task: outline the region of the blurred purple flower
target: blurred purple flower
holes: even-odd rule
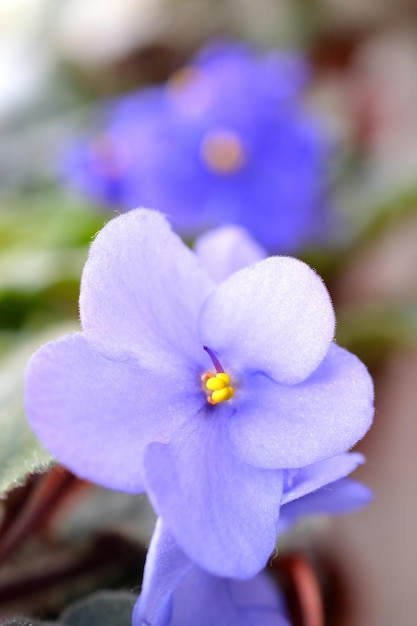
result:
[[[47,448],[76,474],[111,488],[134,492],[146,491],[156,511],[169,526],[179,546],[197,564],[214,574],[239,578],[252,576],[263,567],[275,544],[281,500],[296,498],[344,476],[361,461],[360,455],[344,453],[366,433],[372,418],[373,385],[366,369],[357,358],[333,343],[334,316],[330,298],[320,278],[303,262],[287,257],[271,257],[233,273],[217,287],[194,255],[171,230],[165,219],[157,212],[137,209],[113,220],[101,231],[92,245],[82,278],[80,301],[82,333],[66,336],[43,347],[33,358],[27,371],[26,406],[31,425]]]
[[[135,606],[132,622],[133,626],[194,626],[198,624],[202,626],[290,626],[286,613],[285,603],[277,584],[265,571],[247,580],[239,580],[214,576],[206,572],[191,562],[176,543],[174,537],[159,518],[148,552],[141,594]]]
[[[77,142],[65,158],[64,174],[79,190],[100,202],[126,210],[136,206],[152,206],[168,214],[175,228],[184,236],[192,236],[220,224],[233,223],[243,225],[270,251],[287,253],[326,237],[330,221],[326,195],[326,181],[330,164],[331,142],[318,118],[307,112],[300,97],[308,76],[306,65],[298,55],[276,51],[262,54],[242,44],[227,43],[208,46],[193,59],[189,65],[175,73],[167,84],[115,99],[102,108],[97,135]]]

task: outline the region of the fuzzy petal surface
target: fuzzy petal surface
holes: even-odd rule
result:
[[[203,304],[199,319],[199,326],[202,339],[218,356],[221,362],[223,357],[232,373],[261,371],[279,383],[292,384],[303,381],[316,369],[326,354],[334,334],[335,321],[333,309],[328,292],[319,276],[303,262],[289,257],[270,257],[232,275],[214,290]]]
[[[297,468],[333,457],[351,448],[366,432],[370,426],[373,414],[373,384],[367,369],[357,357],[333,343],[324,361],[306,381],[297,385],[280,385],[262,375],[254,375],[246,383],[244,387],[236,392],[236,405],[239,397],[238,419],[228,421],[230,441],[237,456],[243,461],[260,467],[279,468]]]
[[[142,585],[141,594],[135,606],[133,617],[133,626],[147,624],[154,626],[165,626],[171,623],[172,609],[172,596],[186,574],[195,567],[178,546],[169,530],[160,518],[158,519],[147,554]]]
[[[356,469],[359,465],[363,464],[365,460],[362,454],[353,452],[351,453],[344,453],[332,458],[304,467],[299,470],[294,470],[294,475],[290,474],[287,478],[281,505],[285,504],[317,490],[346,476]]]
[[[143,367],[162,369],[169,364],[181,367],[184,362],[189,363],[201,356],[201,345],[196,330],[196,321],[201,304],[214,285],[196,257],[171,230],[163,215],[155,211],[138,209],[111,220],[97,236],[90,249],[89,257],[82,276],[80,299],[81,323],[87,339],[104,355],[116,359],[136,358]]]
[[[262,569],[274,548],[275,543],[283,481],[283,472],[276,470],[263,470],[241,462],[233,456],[227,446],[224,421],[235,417],[222,408],[224,415],[219,412],[217,406],[194,422],[187,422],[176,434],[168,445],[156,443],[148,445],[144,454],[144,480],[150,500],[158,514],[170,528],[177,542],[190,559],[203,568],[216,575],[244,578],[252,576]]]
[[[198,238],[194,245],[194,249],[202,264],[216,283],[220,283],[235,272],[254,263],[264,259],[267,255],[266,251],[251,237],[248,231],[238,226],[226,225],[207,232]]]
[[[215,577],[201,569],[195,567],[186,577],[174,596],[173,615],[170,626],[226,626],[290,626],[290,623],[283,614],[282,604],[278,588],[265,572],[259,573],[256,577],[244,581]],[[239,600],[242,604],[249,592],[254,605],[239,606]]]
[[[81,334],[66,336],[41,348],[32,358],[27,368],[25,404],[30,425],[47,449],[62,463],[77,475],[106,487],[134,493],[143,491],[140,457],[143,449],[151,441],[168,441],[172,434],[187,417],[192,415],[201,392],[196,399],[190,388],[181,388],[190,379],[186,376],[173,386],[170,378],[150,371],[140,369],[134,361],[124,362],[112,361],[103,357],[91,347]]]
[[[282,597],[277,585],[264,571],[249,580],[237,580],[214,576],[202,570],[188,559],[176,543],[170,531],[159,517],[146,559],[142,591],[134,609],[133,618],[133,626],[151,625],[156,626],[218,626],[289,626]]]
[[[280,519],[280,531],[285,531],[300,519],[308,515],[323,514],[344,514],[354,512],[369,504],[373,496],[372,491],[366,486],[354,480],[346,478],[342,478],[332,483],[321,488],[298,499],[292,501],[282,507]]]

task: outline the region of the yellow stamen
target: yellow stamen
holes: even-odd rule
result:
[[[91,153],[96,159],[102,174],[109,178],[118,178],[123,173],[124,165],[121,161],[121,155],[110,136],[102,134],[95,137],[90,144],[89,148]]]
[[[201,155],[207,166],[213,171],[217,173],[224,174],[233,173],[240,169],[245,159],[245,152],[240,138],[232,131],[225,129],[217,129],[209,132],[204,138],[201,145]]]
[[[210,396],[208,396],[208,402],[213,405],[222,402],[226,401],[232,398],[234,394],[234,390],[230,383],[230,376],[224,372],[219,372],[215,375],[208,373],[203,376],[203,381],[207,390],[212,392]]]
[[[169,89],[175,91],[179,91],[190,86],[194,82],[198,80],[201,75],[201,71],[194,67],[190,66],[186,66],[181,68],[174,73],[169,80],[167,84]]]

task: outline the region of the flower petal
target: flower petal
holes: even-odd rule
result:
[[[279,468],[299,468],[337,455],[351,448],[366,432],[371,424],[373,413],[373,385],[368,371],[358,358],[333,343],[324,361],[304,383],[292,386],[280,385],[261,375],[251,376],[244,388],[236,391],[236,415],[228,422],[230,439],[234,452],[243,461],[260,467]]]
[[[133,612],[133,626],[142,626],[146,624],[157,626],[193,626],[197,623],[201,626],[277,626],[290,626],[284,615],[286,611],[283,598],[277,585],[264,571],[249,580],[236,580],[214,576],[200,569],[188,559],[176,543],[170,531],[159,517],[146,560],[142,590]]]
[[[141,626],[145,624],[152,624],[152,626],[167,626],[170,622],[172,611],[172,596],[183,578],[194,566],[178,546],[169,530],[160,518],[158,518],[155,529],[148,551],[145,566],[141,594],[135,606],[132,619],[133,626]]]
[[[197,315],[202,302],[212,288],[212,283],[194,255],[170,229],[168,222],[159,212],[137,209],[111,220],[97,236],[91,247],[89,257],[82,276],[80,302],[81,321],[87,339],[104,355],[123,360],[130,357],[138,359],[143,367],[163,368],[168,363],[175,364],[201,357],[201,343],[198,339],[196,328]]]
[[[279,525],[281,531],[286,530],[301,518],[307,515],[320,514],[341,514],[353,512],[369,504],[372,498],[372,491],[366,486],[354,480],[342,478],[314,492],[292,501],[282,507]]]
[[[288,503],[301,497],[350,474],[354,470],[365,461],[363,455],[359,453],[344,453],[332,458],[304,467],[299,470],[295,470],[295,474],[290,476],[282,498],[281,505]]]
[[[238,226],[227,225],[207,232],[196,240],[194,248],[197,255],[205,268],[216,283],[219,283],[235,272],[263,259],[267,256],[265,251],[250,235],[248,231]]]
[[[149,497],[155,509],[170,528],[177,542],[191,560],[203,568],[217,575],[243,578],[252,576],[264,566],[275,545],[283,476],[282,471],[264,470],[249,466],[234,458],[225,444],[224,417],[230,418],[230,414],[221,414],[217,405],[212,412],[184,425],[167,446],[157,443],[148,445],[144,453],[144,480]]]
[[[199,568],[194,567],[184,579],[174,595],[173,602],[173,615],[169,626],[230,626],[290,626],[290,622],[283,616],[285,611],[278,587],[264,570],[249,580],[237,580],[213,576]],[[245,597],[246,603],[242,606],[238,606],[243,600],[247,593],[253,605]]]
[[[216,352],[221,362],[227,363],[232,372],[251,371],[261,371],[279,382],[288,384],[300,382],[310,375],[324,358],[334,334],[334,314],[329,295],[322,281],[314,271],[301,261],[288,257],[271,257],[233,274],[216,288],[203,304],[199,319],[199,326],[203,342]]]
[[[27,369],[25,402],[29,422],[42,443],[65,465],[77,475],[107,487],[135,493],[143,491],[140,455],[145,445],[152,441],[167,441],[181,422],[195,410],[197,397],[189,389],[181,388],[188,377],[178,380],[179,388],[172,385],[171,379],[141,369],[133,362],[114,362],[99,355],[86,341],[82,334],[66,336],[41,348],[32,358]]]

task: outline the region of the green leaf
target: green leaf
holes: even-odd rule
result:
[[[395,349],[411,347],[415,348],[417,344],[417,311],[414,305],[396,304],[382,306],[361,304],[337,310],[338,323],[336,337],[338,344],[348,349],[356,354],[369,365],[380,362],[388,353]]]
[[[79,284],[82,270],[88,255],[88,248],[95,234],[112,214],[95,211],[85,206],[77,204],[56,190],[45,190],[26,199],[24,196],[7,200],[7,204],[0,205],[0,350],[9,343],[8,333],[26,328],[40,329],[64,319],[77,318]]]
[[[61,616],[62,623],[66,626],[131,626],[132,614],[133,607],[137,599],[137,595],[126,591],[102,591],[75,603],[65,610]]]
[[[51,456],[40,444],[30,429],[26,419],[23,404],[24,378],[24,371],[31,354],[44,343],[61,335],[77,329],[75,323],[68,323],[55,326],[37,335],[22,338],[17,346],[0,361],[0,495],[25,482],[26,477],[30,474],[43,471],[51,466],[54,462]]]
[[[33,619],[30,617],[6,617],[4,620],[0,619],[0,626],[64,626],[59,622],[40,622],[39,620]]]
[[[0,245],[2,252],[7,248],[14,247],[31,249],[64,248],[83,246],[90,243],[95,234],[103,227],[104,223],[113,217],[115,213],[100,211],[77,201],[74,197],[65,194],[60,190],[52,188],[43,190],[37,193],[32,193],[26,197],[22,195],[9,199],[0,206]]]
[[[132,593],[125,591],[99,591],[89,596],[70,605],[61,615],[59,621],[47,622],[34,619],[27,617],[19,616],[0,619],[0,626],[131,626],[133,608],[137,598],[137,594]]]

